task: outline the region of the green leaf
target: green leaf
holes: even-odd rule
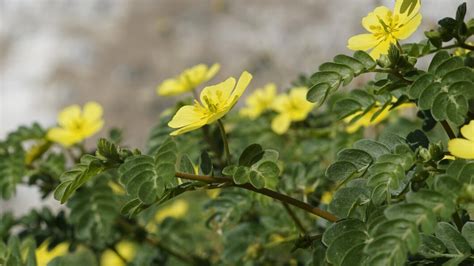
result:
[[[351,99],[346,99],[348,98],[344,99],[343,99],[336,102],[333,109],[336,113],[338,119],[342,119],[356,112],[361,110],[362,106],[358,101]]]
[[[245,148],[241,155],[239,159],[239,165],[243,166],[247,166],[249,167],[257,162],[261,159],[262,159],[264,152],[262,147],[258,144],[252,144]]]
[[[97,147],[96,156],[101,159],[102,159],[106,162],[104,163],[113,164],[118,164],[122,162],[123,161],[120,155],[120,148],[115,144],[103,138],[100,138],[98,142]]]
[[[434,231],[436,220],[435,216],[431,210],[427,208],[420,204],[414,203],[403,203],[390,206],[384,211],[385,216],[390,220],[395,219],[405,219],[411,221],[415,223],[422,228],[423,232],[430,233]]]
[[[106,172],[96,178],[96,182],[90,187],[86,187],[74,194],[67,204],[71,211],[69,217],[70,222],[74,225],[77,238],[93,243],[97,247],[105,247],[112,237],[114,233],[113,226],[119,214],[119,206],[120,202],[108,184],[109,179],[104,175]]]
[[[440,176],[436,176],[434,182],[434,186],[435,190],[443,194],[447,197],[453,198],[457,198],[460,190],[461,190],[462,186],[462,184],[457,180],[447,175],[438,175]]]
[[[319,106],[323,103],[324,103],[330,92],[331,86],[327,83],[318,83],[311,86],[306,96],[306,99],[310,102],[316,103],[318,107]]]
[[[385,145],[379,142],[367,139],[363,139],[354,143],[353,148],[363,150],[370,154],[374,160],[381,156],[381,155],[390,153],[390,152],[389,148]]]
[[[345,187],[340,189],[335,193],[333,198],[329,206],[329,211],[335,215],[340,218],[344,218],[349,217],[353,218],[362,219],[365,217],[365,212],[366,204],[362,203],[368,203],[369,195],[368,189],[360,187]]]
[[[433,102],[433,107],[431,110],[433,117],[436,121],[442,121],[447,119],[447,114],[446,110],[448,105],[449,98],[449,94],[445,92],[440,92],[442,93],[437,94]]]
[[[409,88],[408,93],[408,94],[411,99],[418,99],[423,91],[430,85],[434,82],[435,76],[427,73],[427,74],[420,75],[413,83]]]
[[[458,178],[461,183],[470,184],[474,184],[474,162],[468,162],[470,163],[466,163],[462,168],[458,176]]]
[[[319,66],[319,71],[334,72],[338,73],[342,78],[343,82],[344,86],[345,85],[349,84],[352,80],[354,76],[354,74],[353,70],[349,67],[345,65],[331,62],[326,62]]]
[[[327,83],[330,87],[330,91],[332,91],[336,90],[339,86],[342,80],[342,77],[337,72],[331,71],[320,71],[322,72],[317,72],[312,75],[311,77],[311,81],[315,84],[323,83]]]
[[[181,156],[179,166],[176,168],[178,168],[180,172],[182,172],[190,174],[195,174],[195,170],[193,162],[191,160],[187,154]]]
[[[356,245],[351,248],[347,251],[343,257],[340,266],[345,266],[366,265],[367,256],[364,253],[365,243],[361,243],[361,244]]]
[[[266,179],[270,179],[279,177],[280,173],[280,170],[278,166],[275,162],[271,161],[265,161],[258,165],[257,169],[261,176],[265,178]]]
[[[265,179],[261,174],[256,171],[251,170],[249,176],[249,180],[251,185],[258,189],[264,188],[265,186]]]
[[[469,221],[465,223],[462,229],[462,235],[469,243],[469,244],[474,251],[474,221]]]
[[[357,60],[361,62],[364,66],[365,70],[370,70],[376,67],[376,63],[368,53],[359,50],[359,51],[354,52],[353,57]]]
[[[352,163],[357,169],[357,171],[360,171],[368,168],[369,166],[373,161],[371,155],[366,152],[362,150],[356,149],[344,149],[337,153],[337,161],[344,161]]]
[[[407,258],[407,251],[401,239],[397,237],[388,235],[377,238],[368,244],[364,251],[370,255],[367,265],[404,265]]]
[[[440,239],[444,244],[447,248],[450,253],[455,254],[470,254],[471,248],[469,244],[465,238],[461,235],[454,226],[445,222],[441,222],[437,224],[435,233],[436,237]]]
[[[4,199],[8,199],[12,197],[15,193],[16,189],[16,185],[20,183],[22,179],[26,172],[26,166],[25,168],[23,157],[21,156],[9,155],[11,156],[0,156],[0,198]]]
[[[342,234],[334,240],[328,248],[326,252],[326,257],[327,261],[335,265],[340,265],[345,256],[349,253],[350,249],[355,246],[363,243],[368,237],[364,232],[358,231],[349,231]]]
[[[423,110],[431,109],[433,105],[433,103],[437,95],[440,93],[441,89],[441,84],[439,83],[431,83],[425,90],[424,89],[420,95],[418,102],[418,107]]]
[[[81,159],[80,163],[76,165],[72,168],[61,175],[60,179],[62,183],[54,190],[54,198],[62,203],[68,200],[75,191],[83,185],[89,180],[93,177],[100,173],[105,169],[103,165],[100,160],[93,156],[89,155],[84,155]]]
[[[249,168],[244,166],[239,166],[234,173],[233,178],[233,179],[236,184],[244,184],[249,182]]]
[[[170,189],[178,185],[175,175],[176,171],[176,165],[177,157],[175,151],[177,148],[175,143],[170,139],[168,139],[156,150],[155,157],[144,155],[136,155],[127,158],[123,164],[119,167],[120,181],[125,187],[130,196],[137,197],[145,204],[151,204],[162,197],[166,189]],[[127,209],[130,209],[139,206],[135,204]]]
[[[459,126],[463,124],[467,115],[468,109],[469,108],[467,99],[463,96],[461,95],[457,95],[459,96],[449,96],[448,100],[449,99],[446,110],[447,115],[450,121]]]
[[[421,234],[421,245],[418,251],[422,256],[429,258],[433,258],[440,257],[440,255],[445,253],[446,249],[442,241],[437,238],[436,237],[431,235]]]
[[[461,57],[451,57],[451,58],[443,62],[436,68],[435,75],[442,78],[443,77],[447,74],[453,70],[463,67],[464,65],[463,61]]]
[[[365,68],[364,64],[360,61],[352,57],[345,55],[341,54],[334,57],[333,60],[336,63],[342,64],[347,66],[351,68],[353,71],[355,75],[359,75],[363,70],[364,72]]]
[[[205,175],[211,175],[211,174],[213,170],[213,166],[212,161],[209,155],[206,151],[204,151],[201,153],[200,160],[200,166],[201,172]]]
[[[327,246],[330,246],[335,239],[345,233],[350,231],[354,232],[355,231],[366,232],[366,228],[364,223],[362,221],[355,219],[345,219],[332,224],[328,227],[324,233],[322,238],[322,242]]]
[[[383,222],[379,224],[369,233],[377,239],[384,236],[390,235],[398,238],[402,241],[401,244],[406,246],[411,253],[415,254],[419,247],[421,243],[420,237],[417,228],[415,224],[409,221],[402,219],[396,219]],[[382,242],[379,244],[387,244]]]
[[[428,71],[429,73],[433,73],[434,74],[439,66],[440,65],[445,61],[449,59],[450,57],[449,53],[447,51],[443,50],[435,54],[429,66]]]
[[[449,72],[443,76],[441,81],[443,84],[450,85],[450,84],[462,81],[469,82],[474,82],[474,73],[472,69],[467,67],[462,67],[453,70]]]
[[[418,203],[432,210],[436,214],[445,219],[449,219],[455,210],[455,205],[452,199],[448,198],[444,195],[438,192],[426,189],[421,189],[416,192],[410,192],[406,194],[406,198],[407,202],[412,203]]]
[[[358,171],[357,167],[354,164],[350,162],[344,161],[337,161],[329,166],[326,171],[326,176],[330,179],[334,181],[338,181],[347,180],[355,176],[355,175]]]

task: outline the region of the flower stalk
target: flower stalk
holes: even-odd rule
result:
[[[231,164],[231,160],[229,146],[226,132],[223,124],[220,118],[219,120],[218,118],[217,122],[221,136],[223,142],[224,150],[224,155],[226,160],[226,164],[229,165]]]

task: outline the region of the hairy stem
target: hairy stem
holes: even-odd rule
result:
[[[231,163],[229,147],[228,141],[224,126],[221,120],[219,119],[218,118],[217,122],[221,135],[224,147],[224,152],[226,160],[227,165],[230,165]]]
[[[326,211],[319,208],[313,206],[307,203],[291,197],[266,188],[258,189],[249,184],[238,185],[234,183],[232,179],[227,177],[217,177],[200,175],[196,175],[179,172],[178,171],[175,175],[180,178],[205,182],[208,183],[228,183],[235,187],[237,187],[245,189],[259,193],[288,204],[299,208],[314,215],[318,216],[327,220],[331,222],[335,222],[339,219],[336,216]]]

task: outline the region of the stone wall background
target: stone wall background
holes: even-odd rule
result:
[[[221,63],[222,68],[215,80],[219,81],[231,75],[238,76],[245,68],[255,76],[249,91],[271,81],[284,89],[300,72],[311,73],[321,63],[332,58],[335,54],[350,52],[345,48],[348,37],[364,31],[360,24],[361,18],[381,3],[393,7],[393,0],[382,1],[374,0],[208,0],[27,0],[0,0],[0,139],[20,125],[38,121],[46,126],[55,124],[57,112],[66,105],[94,100],[104,105],[106,125],[124,128],[127,145],[142,147],[161,110],[172,105],[175,99],[161,98],[155,94],[155,87],[164,79],[179,73],[182,69],[200,63]],[[419,40],[425,30],[433,28],[442,16],[453,16],[461,0],[422,0],[423,23],[411,40]],[[40,198],[32,188],[20,187],[16,198],[0,205],[0,211],[12,208],[21,213],[36,205]],[[468,0],[468,17],[474,14],[474,1]]]

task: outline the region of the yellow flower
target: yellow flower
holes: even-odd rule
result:
[[[156,222],[160,222],[169,217],[172,217],[178,219],[184,217],[188,211],[189,207],[188,203],[184,200],[182,199],[178,199],[168,206],[165,207],[158,211],[155,216],[155,220]]]
[[[356,121],[350,124],[346,127],[346,132],[348,133],[352,133],[356,132],[359,128],[363,127],[367,127],[375,125],[381,122],[387,118],[390,112],[387,107],[373,120],[371,120],[373,115],[377,112],[379,111],[380,107],[374,107]],[[363,113],[363,111],[359,111],[345,118],[344,121],[349,124],[351,120],[355,117]]]
[[[331,191],[327,191],[323,193],[321,197],[321,203],[328,205],[332,200],[333,196],[333,192]]]
[[[375,106],[365,114],[356,121],[352,123],[346,127],[346,133],[352,133],[356,132],[359,128],[363,127],[367,127],[375,125],[381,122],[387,118],[390,114],[389,107],[385,108],[374,120],[371,120],[373,115],[380,110],[381,106]],[[407,109],[416,107],[416,104],[412,103],[404,103],[397,106],[396,109],[399,110]],[[345,118],[344,121],[349,124],[353,118],[363,113],[363,111],[359,111]],[[397,103],[397,98],[392,97],[392,104]]]
[[[94,102],[89,102],[85,104],[82,113],[80,107],[76,105],[69,106],[62,110],[58,116],[59,127],[51,128],[47,133],[47,139],[51,141],[59,143],[67,147],[80,142],[98,132],[103,126],[104,122],[102,119],[102,115],[103,111],[101,106]]]
[[[68,253],[68,246],[70,246],[66,243],[61,243],[50,250],[48,250],[49,240],[45,241],[37,248],[35,252],[37,263],[38,266],[45,266],[52,260],[57,257],[65,255]]]
[[[146,225],[146,228],[148,232],[154,233],[156,230],[156,224],[161,222],[167,218],[170,217],[174,218],[179,219],[185,216],[189,210],[189,206],[188,202],[182,199],[177,199],[179,200],[176,200],[170,204],[164,207],[159,209],[156,213],[154,219]]]
[[[284,134],[288,129],[292,121],[300,121],[304,120],[313,108],[314,104],[307,101],[306,98],[306,94],[308,90],[306,87],[296,87],[290,90],[289,94],[284,94],[277,96],[272,107],[276,111],[279,113],[272,121],[272,129],[275,133],[280,134]]]
[[[375,59],[379,58],[381,54],[387,54],[390,44],[395,44],[399,40],[405,39],[415,32],[421,21],[422,17],[419,13],[420,5],[420,0],[418,0],[412,12],[408,13],[401,13],[400,9],[403,0],[397,0],[395,6],[394,12],[383,6],[378,7],[372,12],[362,19],[362,26],[371,33],[355,35],[348,40],[348,48],[352,50],[367,50],[372,49],[370,53],[371,57]]]
[[[465,49],[460,47],[458,48],[454,51],[454,55],[458,56],[462,56],[467,54],[471,51],[469,49]],[[474,44],[474,42],[472,42],[468,41],[469,42],[465,42],[467,43],[465,44],[472,45]]]
[[[246,116],[252,119],[254,119],[261,115],[265,111],[271,108],[276,95],[276,87],[274,83],[270,83],[261,88],[255,90],[252,94],[247,97],[246,102],[247,107],[241,109],[240,112],[241,115]]]
[[[176,77],[171,79],[167,79],[160,84],[157,88],[158,95],[165,96],[171,96],[180,94],[185,93],[191,91],[201,84],[209,80],[214,77],[220,68],[220,64],[215,64],[208,68],[208,66],[203,64],[199,64],[186,70]]]
[[[103,252],[100,259],[100,266],[126,266],[126,264],[114,251],[109,249]],[[130,242],[126,241],[120,241],[115,247],[118,253],[128,262],[130,262],[135,256],[136,252],[136,248],[134,244]]]
[[[474,120],[471,120],[469,124],[466,125],[461,128],[461,133],[464,138],[457,138],[453,139],[448,142],[448,149],[450,153],[456,157],[466,159],[474,159]]]
[[[227,79],[227,80],[216,85],[205,87],[200,94],[200,103],[196,99],[194,105],[187,105],[180,108],[168,124],[169,127],[177,129],[169,134],[172,135],[179,135],[202,127],[207,124],[210,124],[223,117],[234,106],[245,90],[252,78],[252,75],[245,71],[241,75],[237,83],[233,77]]]

